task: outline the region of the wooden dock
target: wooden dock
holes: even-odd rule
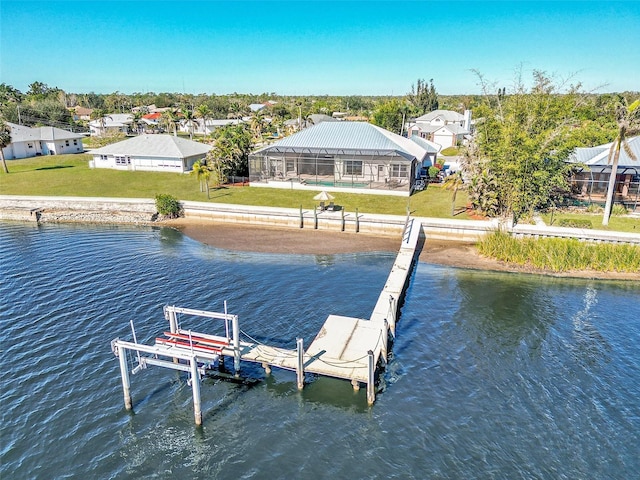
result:
[[[297,339],[296,349],[286,349],[253,342],[241,341],[238,317],[226,312],[220,313],[170,306],[164,308],[165,318],[169,323],[169,329],[157,338],[154,345],[137,344],[134,327],[131,323],[134,341],[129,342],[118,339],[112,340],[112,350],[120,361],[125,407],[131,410],[129,367],[126,352],[135,353],[134,361],[138,363],[130,372],[134,374],[152,365],[188,372],[193,392],[196,425],[201,423],[199,379],[207,370],[226,357],[233,357],[235,374],[239,376],[241,361],[259,363],[269,374],[274,367],[296,372],[298,389],[304,388],[305,373],[332,377],[351,381],[354,388],[358,389],[361,383],[367,384],[367,402],[372,405],[375,400],[375,372],[378,365],[387,361],[389,336],[394,336],[401,302],[416,257],[421,230],[421,224],[407,216],[401,247],[369,320],[335,315],[329,315],[316,337],[305,351],[302,339]],[[178,314],[202,316],[223,321],[224,335],[212,335],[180,329]]]

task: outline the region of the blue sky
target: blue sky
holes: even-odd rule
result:
[[[52,1],[44,2],[0,0],[0,81],[26,92],[34,80],[72,92],[124,92],[251,93],[274,92],[284,95],[399,95],[407,93],[418,78],[433,79],[439,94],[479,93],[478,79],[473,70],[479,70],[485,78],[509,89],[519,65],[528,81],[534,69],[545,71],[561,79],[581,81],[585,89],[600,92],[640,90],[640,1],[609,2],[439,1],[354,2],[254,1]]]

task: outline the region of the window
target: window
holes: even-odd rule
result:
[[[391,164],[391,177],[394,178],[408,178],[409,169],[409,165],[407,164]]]
[[[115,161],[116,165],[130,165],[131,163],[131,161],[130,156],[115,156]]]
[[[28,144],[28,148],[31,149],[33,148],[33,144],[29,143]]]
[[[66,140],[65,143],[66,146],[69,146],[70,145],[68,140]]]
[[[108,159],[107,155],[100,155],[100,160],[106,161]]]
[[[77,140],[74,140],[74,146],[77,146]]]
[[[344,160],[344,174],[349,175],[361,176],[363,168],[363,162],[354,160]]]

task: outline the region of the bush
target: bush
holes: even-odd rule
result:
[[[440,172],[440,169],[435,166],[430,166],[428,170],[428,174],[430,178],[435,178],[437,177],[439,172]]]
[[[159,214],[167,218],[177,218],[182,216],[183,211],[179,201],[174,197],[168,194],[159,194],[155,196],[156,203],[156,207]]]
[[[593,228],[591,220],[581,219],[572,219],[564,218],[559,220],[558,225],[562,227],[577,228],[585,228],[589,229]]]
[[[626,215],[628,212],[624,205],[618,204],[614,204],[611,211],[611,215]]]

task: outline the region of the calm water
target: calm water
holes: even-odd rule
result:
[[[131,378],[135,414],[124,411],[118,361],[109,350],[112,338],[130,338],[129,320],[134,319],[139,340],[148,343],[166,328],[161,306],[169,304],[220,311],[226,299],[231,313],[239,314],[242,331],[269,343],[295,349],[295,337],[302,336],[308,345],[329,313],[368,318],[395,258],[389,254],[302,256],[233,253],[208,247],[166,229],[0,223],[2,419],[0,453],[1,479],[312,478],[550,478],[637,478],[640,462],[640,285],[468,271],[420,263],[415,271],[398,326],[398,335],[373,408],[367,408],[364,388],[355,394],[347,381],[313,378],[301,394],[296,390],[294,373],[275,370],[269,378],[257,367],[245,367],[245,375],[261,380],[251,387],[207,378],[202,385],[203,429],[194,426],[191,390],[179,373],[152,367]]]

